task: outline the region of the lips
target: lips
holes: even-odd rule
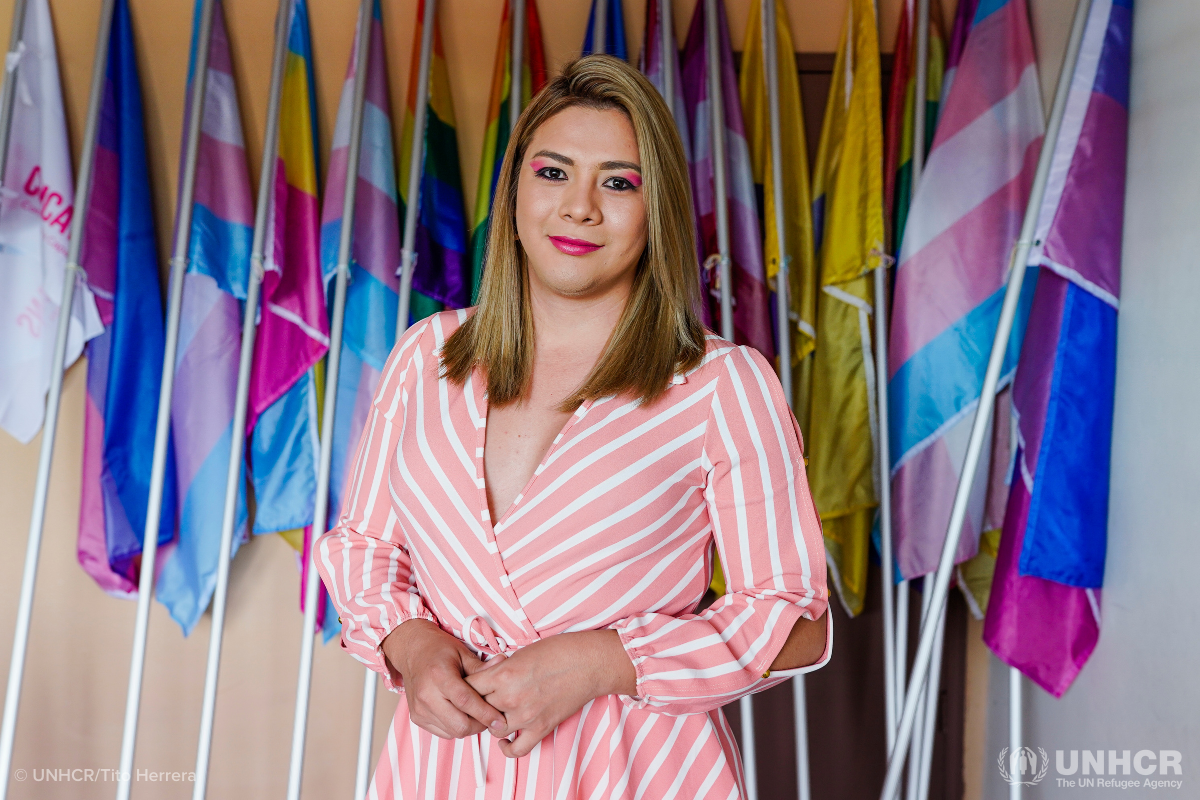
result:
[[[590,254],[604,246],[583,240],[562,236],[550,236],[548,237],[555,247],[565,254],[575,256],[580,256]]]

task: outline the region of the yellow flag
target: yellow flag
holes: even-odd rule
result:
[[[872,347],[873,275],[884,254],[883,168],[879,49],[872,0],[851,0],[847,23],[837,55],[814,174],[813,193],[821,288],[817,301],[817,347],[813,365],[809,446],[811,490],[821,517],[831,574],[848,614],[860,613],[865,595],[870,532],[877,501],[875,486],[875,379]]]
[[[782,0],[775,0],[776,38],[784,218],[784,235],[788,270],[794,411],[804,434],[809,432],[809,411],[818,286],[814,249],[807,151],[798,75],[794,66],[794,50],[786,9]],[[760,4],[752,3],[744,44],[739,87],[755,184],[763,186],[765,233],[764,251],[768,280],[775,280],[781,259],[776,224],[769,113],[765,78]]]

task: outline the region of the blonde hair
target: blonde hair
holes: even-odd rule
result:
[[[536,96],[520,117],[508,143],[493,202],[477,310],[446,342],[441,353],[442,376],[461,385],[477,365],[485,372],[490,404],[501,405],[522,398],[530,385],[535,344],[525,253],[516,236],[515,212],[519,170],[535,131],[553,115],[574,106],[623,111],[632,124],[638,145],[648,226],[647,243],[637,265],[630,298],[597,363],[578,389],[559,406],[571,411],[586,400],[628,393],[649,404],[665,391],[675,373],[699,366],[705,351],[704,330],[695,312],[700,297],[689,177],[683,147],[670,112],[650,81],[623,61],[607,55],[592,55],[573,61]]]

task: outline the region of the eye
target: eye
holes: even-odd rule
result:
[[[566,174],[562,169],[552,166],[547,166],[536,170],[535,175],[544,179],[552,181],[560,181],[566,179]]]
[[[637,188],[636,185],[629,180],[619,176],[613,176],[606,180],[603,185],[607,187],[621,192],[630,191]]]

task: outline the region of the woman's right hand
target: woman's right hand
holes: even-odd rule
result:
[[[382,649],[387,660],[402,678],[411,720],[424,730],[445,739],[461,738],[482,732],[486,728],[503,731],[507,724],[503,714],[489,704],[465,681],[465,677],[488,668],[465,644],[430,621],[422,619],[411,619],[397,626],[384,640]]]

